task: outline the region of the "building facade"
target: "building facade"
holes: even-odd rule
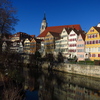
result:
[[[79,36],[77,40],[76,49],[77,55],[76,55],[78,59],[76,60],[80,61],[84,61],[85,59],[85,53],[86,55],[85,50],[85,34],[79,34]]]
[[[24,53],[29,54],[30,54],[30,43],[31,39],[30,41],[27,37],[27,39],[25,39],[24,44]]]
[[[62,56],[68,57],[68,46],[69,48],[68,41],[68,37],[69,33],[71,30],[71,28],[63,28],[63,29],[60,35],[60,39],[55,41],[55,44],[56,48],[55,49],[56,53],[60,52],[64,55]]]
[[[86,54],[89,59],[93,61],[96,60],[100,60],[100,24],[96,25],[98,26],[92,27],[90,28],[86,35],[85,42],[85,44]]]
[[[45,45],[45,53],[54,53],[55,49],[55,40],[59,39],[60,37],[59,33],[60,34],[61,33],[48,32],[46,36],[45,37],[44,43]]]
[[[78,35],[76,32],[78,32],[76,30],[72,30],[69,34],[69,43],[68,41],[69,49],[68,47],[69,51],[69,58],[72,58],[76,56],[76,46]]]

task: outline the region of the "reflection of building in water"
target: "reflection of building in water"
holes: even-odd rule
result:
[[[24,88],[25,90],[28,89],[31,91],[35,89],[35,81],[34,77],[30,77],[29,73],[29,69],[25,67],[22,69],[24,69],[23,72],[24,78],[25,76]]]
[[[57,78],[55,74],[53,75],[54,74],[49,74],[45,73],[44,77],[43,75],[41,79],[42,83],[40,86],[42,87],[41,90],[41,96],[44,98],[41,100],[100,100],[100,93],[99,89],[100,85],[99,87],[98,83],[100,80],[99,81],[93,80],[91,80],[87,78],[69,75],[67,75],[67,73],[65,77],[63,73],[62,75],[57,74]],[[82,83],[85,82],[87,83]]]
[[[34,88],[34,86],[37,81],[33,79],[38,79],[39,85],[39,96],[40,100],[100,100],[100,93],[99,88],[100,90],[100,79],[93,78],[93,79],[89,77],[86,77],[75,75],[57,72],[49,72],[49,73],[46,71],[42,71],[44,72],[40,75],[39,80],[36,74],[35,76],[36,76],[35,78],[33,74],[37,72],[32,72],[32,76],[27,68],[24,68],[24,72],[23,73],[25,77],[25,89],[29,87],[30,90],[33,90]]]

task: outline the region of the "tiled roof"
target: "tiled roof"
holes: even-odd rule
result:
[[[37,39],[35,38],[33,39],[37,42],[40,42],[44,40],[40,39]],[[32,41],[32,40],[31,39],[31,41]]]
[[[79,30],[73,29],[73,30],[77,35],[82,34],[86,33],[82,30]]]
[[[33,38],[35,38],[35,35],[29,35]]]
[[[80,33],[82,37],[82,38],[85,42],[85,38],[86,34],[84,33]]]
[[[57,37],[61,34],[59,33],[53,32],[49,32],[55,37]]]
[[[100,27],[94,26],[94,27],[100,34]]]
[[[65,28],[65,29],[69,35],[70,31],[71,33],[72,28]]]
[[[73,28],[74,29],[75,28],[77,30],[81,30],[81,28],[79,24],[75,25],[69,25],[57,26],[48,27],[37,37],[45,37],[48,31],[49,33],[49,31],[52,32],[61,33],[63,28]]]
[[[16,34],[16,36],[20,37],[21,33],[23,35],[29,35],[26,33],[22,32],[18,32],[12,35],[15,36]]]

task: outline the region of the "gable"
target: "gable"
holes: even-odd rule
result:
[[[25,38],[24,44],[25,42],[29,42],[31,41],[27,38],[26,40]]]
[[[46,36],[47,37],[53,37],[53,36],[49,31]]]
[[[61,35],[68,35],[68,34],[65,28],[64,27],[61,33]]]
[[[77,41],[83,41],[83,39],[81,35],[81,33],[78,37]]]
[[[76,35],[75,31],[73,30],[68,34],[70,35],[74,35],[75,34]]]
[[[30,41],[32,42],[36,42],[36,40],[34,38]]]
[[[88,30],[87,34],[94,34],[99,32],[93,27],[91,27],[89,31]]]

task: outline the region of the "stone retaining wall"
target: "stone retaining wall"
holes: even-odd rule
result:
[[[58,64],[52,68],[55,70],[66,72],[77,74],[89,76],[93,77],[97,77],[100,78],[100,66],[94,65],[85,65],[75,64],[71,64],[61,63],[63,64]],[[49,64],[50,63],[46,63],[42,65],[42,68],[48,68]]]

